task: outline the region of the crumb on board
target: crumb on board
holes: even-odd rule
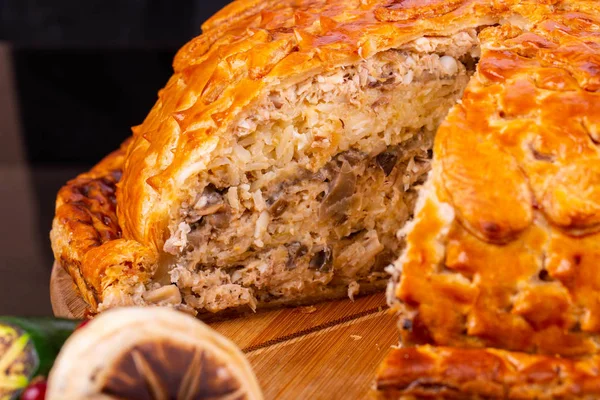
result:
[[[356,341],[362,339],[362,336],[358,335],[350,335],[351,338]]]
[[[360,291],[360,284],[357,283],[359,282],[353,281],[349,284],[348,289],[348,296],[354,303],[354,299],[355,295],[358,295]]]
[[[299,308],[299,312],[303,314],[310,314],[316,312],[317,310],[315,306],[307,306],[305,307],[301,307]]]

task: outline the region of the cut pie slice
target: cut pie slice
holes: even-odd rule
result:
[[[461,97],[479,58],[478,27],[498,21],[501,12],[476,1],[455,2],[450,8],[441,4],[417,5],[404,17],[385,7],[385,2],[308,1],[258,2],[236,1],[204,25],[205,33],[185,46],[174,60],[174,73],[145,122],[134,129],[134,137],[90,172],[72,181],[60,191],[51,239],[56,258],[70,273],[93,312],[124,305],[167,305],[202,315],[236,313],[283,305],[295,305],[383,290],[389,277],[383,269],[399,256],[403,243],[395,235],[411,217],[417,196],[416,188],[424,182],[430,165],[434,134],[448,111]],[[429,18],[417,23],[413,17],[423,11]],[[227,21],[227,29],[214,21]]]

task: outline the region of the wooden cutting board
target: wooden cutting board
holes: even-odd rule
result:
[[[263,312],[248,316],[209,324],[216,330],[236,343],[247,356],[255,371],[267,400],[274,399],[361,399],[374,397],[372,388],[377,368],[391,346],[398,343],[397,320],[387,309],[383,293],[362,297],[353,302],[348,299],[323,303],[310,307],[294,308]],[[70,277],[61,267],[55,264],[52,273],[50,288],[53,311],[57,317],[82,318],[86,304],[77,295]]]

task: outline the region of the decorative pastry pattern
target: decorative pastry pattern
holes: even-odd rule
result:
[[[405,344],[441,346],[397,349],[380,376],[379,388],[409,394],[415,386],[434,394],[455,390],[460,395],[487,396],[494,380],[508,397],[519,387],[513,372],[529,365],[557,365],[563,383],[549,383],[549,392],[584,397],[595,390],[580,371],[595,365],[600,317],[599,285],[595,268],[600,260],[600,175],[598,143],[600,139],[600,4],[589,0],[496,0],[359,0],[239,1],[231,3],[203,26],[204,34],[182,47],[174,61],[174,73],[145,122],[136,128],[124,155],[113,156],[60,192],[52,242],[57,258],[70,271],[90,306],[128,304],[146,297],[144,284],[165,274],[171,256],[183,261],[189,233],[190,212],[181,213],[201,181],[200,212],[233,210],[212,201],[221,197],[234,207],[239,197],[211,189],[209,182],[219,189],[260,182],[265,176],[246,167],[282,168],[280,159],[316,174],[348,148],[337,147],[347,139],[349,148],[358,142],[348,139],[356,125],[342,119],[329,127],[342,135],[327,137],[308,154],[279,148],[273,157],[259,160],[241,144],[244,131],[255,129],[255,119],[242,119],[272,93],[301,85],[341,69],[366,65],[394,48],[416,54],[438,54],[439,70],[454,77],[469,71],[467,53],[478,59],[477,69],[461,99],[438,129],[435,141],[433,168],[417,202],[415,219],[405,230],[406,250],[397,262],[389,292],[390,302],[401,314],[400,326]],[[469,358],[486,360],[492,355],[512,369],[510,373],[487,379],[496,362],[482,362],[479,373],[462,376],[452,389],[452,380],[424,361],[420,383],[398,384],[394,377],[412,376],[408,364],[396,363],[398,357],[426,354],[433,359],[461,360],[459,347],[471,348]],[[87,178],[97,179],[122,166],[123,178],[116,191],[117,220],[108,205],[111,194],[97,182],[89,200],[76,200]],[[179,299],[167,280],[156,295],[171,305],[198,302],[198,308],[222,307],[206,297],[210,291],[190,288]],[[230,148],[245,164],[219,176],[215,164]],[[309,249],[321,274],[330,271],[329,248]],[[256,213],[256,228],[251,234],[259,248],[271,214]],[[310,258],[300,242],[286,249],[285,256]],[[386,90],[386,80],[381,75],[358,90]],[[465,45],[474,31],[480,55]],[[518,396],[535,399],[543,388],[537,387]],[[383,175],[390,157],[376,153]],[[338,170],[349,176],[348,160],[338,159]],[[248,305],[254,304],[251,295],[244,291],[235,294]],[[270,205],[258,195],[252,199],[257,209]],[[371,103],[375,109],[391,101],[379,97]],[[267,103],[274,107],[285,104],[276,96]],[[338,216],[333,207],[324,207],[324,214]],[[414,77],[405,71],[401,82],[412,82]],[[99,209],[108,216],[109,227],[103,224]],[[349,193],[348,185],[340,187],[340,193]],[[93,200],[97,193],[107,202]],[[331,83],[314,81],[317,87]],[[211,225],[219,226],[220,216]]]
[[[455,106],[437,133],[432,171],[412,225],[406,230],[407,249],[395,266],[395,277],[389,289],[390,301],[400,313],[403,344],[418,347],[394,350],[379,373],[380,390],[417,395],[491,396],[501,398],[538,398],[542,397],[593,398],[600,393],[597,388],[599,315],[597,267],[600,246],[598,180],[600,152],[592,134],[600,127],[600,75],[599,4],[590,2],[556,2],[530,26],[504,25],[485,29],[480,35],[482,54],[477,73],[467,88],[461,104]],[[418,346],[428,344],[447,347]]]

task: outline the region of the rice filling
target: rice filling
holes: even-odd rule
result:
[[[418,189],[429,171],[434,133],[452,105],[458,101],[474,69],[478,48],[475,32],[465,31],[449,37],[422,38],[403,47],[380,53],[356,65],[342,67],[269,92],[248,112],[240,114],[229,139],[221,141],[211,162],[183,203],[173,208],[171,234],[164,246],[163,261],[152,282],[132,295],[133,303],[170,304],[192,312],[216,312],[231,308],[255,309],[270,304],[302,304],[325,298],[356,295],[385,288],[388,276],[384,269],[401,253],[403,243],[395,235],[412,216]],[[170,284],[174,289],[161,296],[147,295]]]

